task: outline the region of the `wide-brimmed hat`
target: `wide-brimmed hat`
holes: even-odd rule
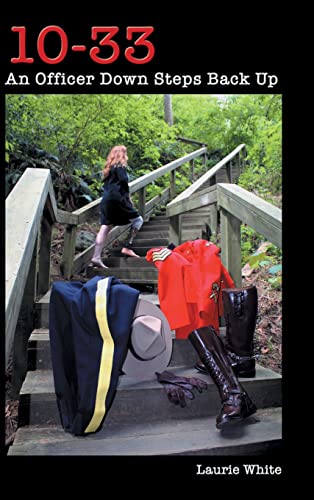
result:
[[[158,306],[139,297],[133,318],[127,355],[122,368],[124,374],[136,380],[147,380],[156,378],[155,371],[161,372],[165,370],[169,363],[172,352],[172,336],[168,320]]]

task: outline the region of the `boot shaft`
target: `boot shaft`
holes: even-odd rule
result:
[[[216,333],[212,326],[195,329],[189,336],[190,341],[198,353],[201,359],[216,385],[222,397],[232,390],[234,390],[242,392],[242,388],[234,373],[229,359],[220,338]]]
[[[253,357],[253,339],[255,330],[257,315],[258,303],[257,290],[255,286],[250,286],[236,289],[222,289],[222,295],[225,321],[226,323],[226,334],[227,348],[238,356]]]
[[[188,337],[218,389],[221,398],[222,404],[220,412],[216,420],[216,425],[219,429],[233,421],[240,420],[249,416],[255,412],[256,408],[239,382],[234,372],[221,340],[216,333],[214,329],[210,326],[201,328],[193,331]]]

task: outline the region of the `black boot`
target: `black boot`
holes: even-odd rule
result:
[[[223,343],[216,333],[214,328],[210,327],[205,327],[192,331],[188,337],[218,389],[222,403],[221,411],[216,420],[216,427],[219,429],[232,422],[241,420],[251,415],[256,412],[256,408],[247,394],[239,382],[233,370],[229,359],[224,349]]]
[[[226,349],[234,370],[238,377],[255,377],[256,372],[255,365],[253,339],[256,323],[258,302],[256,286],[250,286],[245,288],[225,289],[222,290],[222,296],[226,326]]]

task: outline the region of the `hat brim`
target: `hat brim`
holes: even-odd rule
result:
[[[133,318],[133,322],[137,317],[144,316],[152,316],[160,319],[162,323],[162,334],[165,340],[165,349],[161,354],[150,360],[138,360],[129,348],[122,368],[124,374],[138,381],[141,380],[148,380],[156,378],[155,372],[161,372],[165,370],[169,363],[171,358],[173,344],[171,330],[167,319],[158,306],[139,297]]]

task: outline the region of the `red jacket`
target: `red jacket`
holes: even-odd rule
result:
[[[172,250],[165,248],[152,248],[147,252],[146,260],[153,263],[158,269],[158,292],[160,307],[168,319],[171,329],[176,330],[176,338],[185,339],[193,329],[211,325],[218,330],[219,326],[219,316],[223,316],[223,308],[221,292],[221,288],[234,288],[234,282],[218,256],[220,249],[212,243],[200,239],[186,242]]]

